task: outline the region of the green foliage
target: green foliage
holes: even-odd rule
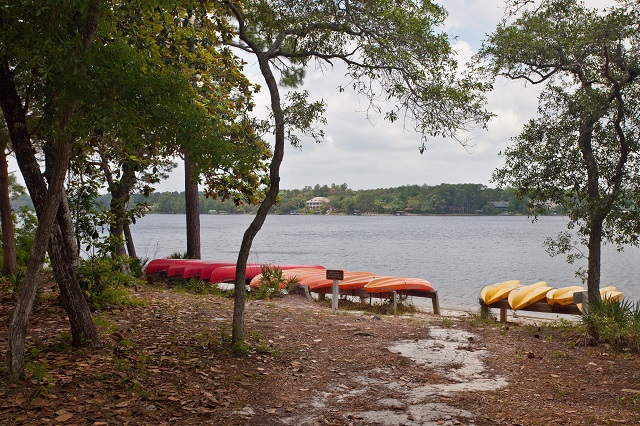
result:
[[[640,353],[640,301],[634,303],[625,299],[621,300],[603,299],[604,300],[593,301],[589,303],[587,311],[583,316],[582,320],[588,330],[592,330],[596,338],[608,343],[615,349],[620,351]]]
[[[368,102],[367,113],[380,114],[390,121],[400,121],[425,137],[439,136],[450,137],[461,141],[459,131],[483,125],[490,116],[484,109],[484,99],[481,95],[486,86],[476,80],[459,77],[449,35],[438,31],[446,16],[445,8],[431,2],[416,2],[409,0],[340,3],[329,0],[299,3],[288,0],[279,0],[274,2],[250,1],[244,2],[241,8],[236,2],[224,2],[239,21],[241,43],[233,41],[232,45],[258,55],[268,51],[271,66],[278,70],[285,85],[298,85],[303,76],[300,70],[316,60],[321,67],[341,61],[347,65],[347,84],[339,89],[350,88]],[[289,121],[290,114],[285,114],[287,124],[296,127],[297,123]]]
[[[281,269],[277,268],[273,268],[268,265],[263,265],[261,268],[261,274],[258,288],[253,289],[249,294],[254,298],[259,300],[266,299],[271,299],[281,294],[282,288],[286,286],[286,281],[283,277],[283,273]]]
[[[185,252],[175,252],[166,257],[168,258],[171,259],[189,259],[189,255]]]
[[[23,281],[25,277],[25,271],[22,269],[18,269],[18,271],[14,274],[9,277],[9,281],[11,285],[11,291],[15,298],[18,294],[19,293],[23,283]],[[38,288],[38,291],[40,291],[40,288]]]
[[[26,207],[23,207],[16,212],[15,232],[16,250],[16,254],[17,264],[19,269],[26,269],[35,237],[35,234],[37,226],[37,218],[34,211]]]
[[[490,320],[494,321],[496,320],[496,316],[492,313],[491,308],[487,305],[483,303],[483,304],[480,305],[479,314],[480,319],[485,320]]]
[[[141,279],[132,275],[129,271],[129,258],[100,257],[94,256],[87,259],[82,259],[78,271],[78,276],[80,285],[88,299],[88,303],[92,310],[98,310],[116,306],[137,306],[141,302],[132,298],[126,287],[136,287],[145,284]]]

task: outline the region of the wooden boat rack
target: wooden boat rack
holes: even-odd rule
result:
[[[342,289],[338,292],[340,296],[351,296],[358,297],[362,300],[369,298],[370,304],[374,295],[378,297],[393,299],[395,307],[397,303],[397,296],[406,296],[430,298],[432,301],[433,313],[436,315],[440,315],[440,309],[437,291],[427,291],[407,290],[387,292],[377,293],[372,293],[362,289]],[[332,290],[331,286],[326,288],[311,290],[318,294],[321,299],[328,295],[332,295]]]
[[[557,305],[551,305],[547,303],[546,298],[519,310],[521,311],[525,311],[562,314],[579,315],[582,313],[575,304],[565,306]],[[500,317],[499,321],[503,323],[507,321],[507,310],[511,308],[507,300],[502,300],[489,305],[485,304],[483,300],[479,297],[479,302],[481,306],[485,306],[489,308],[495,308],[500,309]]]

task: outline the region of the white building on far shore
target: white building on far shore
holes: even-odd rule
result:
[[[330,201],[328,198],[324,197],[315,197],[305,202],[305,205],[307,209],[319,209],[323,207],[324,205],[329,203]]]

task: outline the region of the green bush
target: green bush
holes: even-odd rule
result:
[[[82,259],[78,271],[78,276],[80,285],[86,295],[89,305],[92,310],[104,309],[112,306],[134,305],[139,304],[131,299],[126,287],[138,287],[145,283],[139,278],[131,273],[131,258],[126,257],[93,256],[87,259]]]
[[[261,267],[261,274],[258,287],[251,291],[252,296],[257,299],[269,299],[277,296],[281,294],[282,287],[286,284],[284,279],[282,270],[278,268],[272,268],[266,264]]]
[[[584,324],[594,337],[609,344],[615,349],[620,351],[640,353],[640,302],[634,302],[624,299],[620,301],[607,299],[589,303],[588,308],[582,319]]]

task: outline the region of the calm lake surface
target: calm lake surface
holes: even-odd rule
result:
[[[442,308],[476,309],[479,292],[485,285],[510,279],[518,279],[527,284],[543,280],[553,287],[582,284],[574,275],[578,265],[568,265],[564,256],[551,257],[544,251],[543,240],[566,229],[566,217],[542,217],[535,223],[523,216],[358,216],[295,215],[290,216],[270,215],[254,241],[249,261],[259,263],[320,264],[332,269],[368,271],[383,275],[396,275],[424,278],[433,284],[438,292]],[[151,259],[186,251],[185,215],[155,215],[140,218],[132,230],[139,256]],[[243,234],[253,217],[248,215],[201,215],[202,259],[235,261]],[[615,285],[631,300],[640,300],[640,249],[632,247],[618,253],[613,246],[603,246],[602,285]]]

